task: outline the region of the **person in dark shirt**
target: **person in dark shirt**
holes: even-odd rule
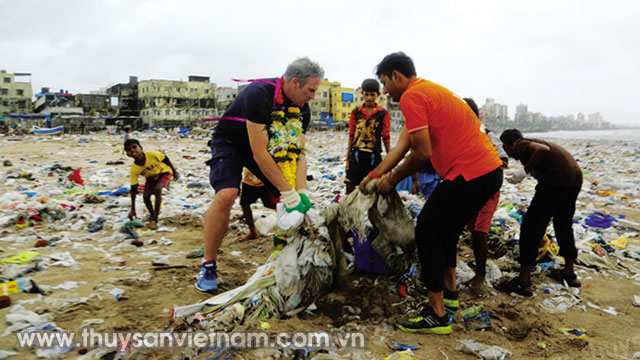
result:
[[[569,286],[580,287],[581,285],[574,271],[574,262],[577,256],[572,224],[576,201],[583,181],[582,172],[576,161],[568,151],[556,144],[545,140],[524,138],[518,129],[506,129],[500,137],[504,149],[509,156],[519,161],[524,165],[524,169],[520,169],[505,177],[510,183],[519,183],[529,174],[538,180],[535,194],[522,221],[520,233],[520,259],[521,268],[519,277],[493,285],[498,290],[509,293],[514,292],[524,296],[532,296],[531,272],[535,265],[539,241],[544,236],[547,225],[552,218],[557,241],[560,248],[559,255],[565,258],[565,266],[563,271],[552,271],[548,276],[560,282],[566,281]]]
[[[215,292],[217,288],[217,254],[227,229],[231,209],[237,196],[242,178],[243,167],[247,168],[265,184],[273,194],[281,195],[287,212],[297,211],[304,212],[311,207],[307,189],[306,176],[306,160],[303,151],[297,157],[295,179],[295,187],[286,179],[285,175],[274,159],[268,148],[270,139],[266,128],[271,124],[273,111],[284,108],[289,114],[292,109],[301,114],[302,134],[296,134],[299,138],[298,149],[304,149],[304,134],[309,125],[310,115],[308,101],[315,97],[315,93],[324,75],[324,70],[316,63],[303,56],[289,64],[283,76],[276,78],[255,80],[240,92],[221,118],[210,142],[212,157],[207,163],[210,167],[210,183],[215,191],[214,199],[205,215],[203,232],[204,250],[204,258],[200,268],[196,288],[205,292]]]

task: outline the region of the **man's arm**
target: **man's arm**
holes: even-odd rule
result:
[[[171,169],[173,174],[173,176],[176,180],[180,177],[179,176],[178,172],[174,166],[171,162],[167,155],[164,156],[163,162],[167,164]]]
[[[411,193],[415,194],[419,194],[420,190],[420,186],[418,177],[417,172],[415,172],[411,175],[413,182],[411,190]]]
[[[397,145],[392,148],[381,162],[373,171],[373,172],[379,176],[386,173],[393,168],[402,160],[404,156],[411,147],[411,141],[406,127],[403,128],[399,136]]]
[[[394,171],[390,174],[392,182],[397,183],[401,180],[420,169],[432,155],[430,137],[428,128],[424,128],[408,135],[410,143],[411,151],[408,158]],[[404,132],[406,128],[402,130]]]
[[[388,111],[387,110],[383,119],[383,124],[381,134],[382,136],[382,140],[385,146],[386,153],[389,154],[390,150],[390,139],[391,141],[390,132],[390,115]]]
[[[268,134],[265,125],[257,123],[248,120],[246,123],[249,140],[253,156],[260,169],[267,178],[280,192],[292,190],[292,187],[288,183],[278,166],[271,155],[268,151]]]

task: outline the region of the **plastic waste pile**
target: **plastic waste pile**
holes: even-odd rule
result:
[[[312,209],[307,212],[304,223],[299,227],[280,234],[286,234],[286,246],[281,250],[274,251],[264,265],[260,266],[244,285],[215,296],[203,302],[191,305],[174,307],[171,318],[184,318],[190,324],[196,320],[201,328],[206,328],[219,313],[230,306],[241,304],[243,310],[241,313],[250,317],[260,319],[276,316],[291,316],[306,309],[333,281],[334,260],[332,255],[333,247],[324,219],[319,213]]]

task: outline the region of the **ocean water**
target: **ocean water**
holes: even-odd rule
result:
[[[618,129],[614,130],[589,130],[567,131],[559,131],[541,132],[525,133],[525,137],[532,137],[546,139],[551,139],[555,138],[560,139],[575,139],[598,140],[612,140],[632,142],[640,143],[640,129]]]

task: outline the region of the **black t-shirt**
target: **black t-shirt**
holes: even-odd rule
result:
[[[275,86],[264,82],[257,81],[251,83],[240,92],[226,111],[219,122],[214,133],[213,137],[226,139],[235,144],[242,149],[251,152],[247,130],[246,123],[237,121],[224,119],[226,117],[230,117],[243,118],[255,123],[262,124],[267,124],[270,119],[273,106],[273,99],[275,90]],[[302,116],[302,125],[305,134],[310,122],[310,108],[308,102],[300,108]],[[285,96],[283,105],[287,107],[292,104]],[[275,83],[277,79],[275,78],[264,79]]]

